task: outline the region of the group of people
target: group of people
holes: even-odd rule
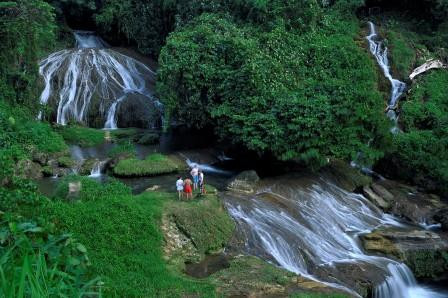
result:
[[[192,199],[193,194],[193,190],[199,190],[200,194],[205,194],[204,173],[199,169],[197,165],[194,165],[190,173],[191,177],[192,177],[193,181],[187,177],[188,178],[182,179],[181,175],[176,182],[176,188],[180,199],[184,197],[184,195],[186,199]]]

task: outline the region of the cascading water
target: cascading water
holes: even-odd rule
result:
[[[364,279],[375,280],[374,284],[379,284],[373,295],[380,298],[431,297],[447,297],[428,289],[418,286],[409,268],[405,265],[387,258],[365,255],[357,237],[381,226],[391,226],[405,229],[403,225],[390,216],[383,213],[360,194],[349,193],[330,183],[320,180],[313,180],[303,185],[303,181],[292,178],[282,178],[268,183],[257,194],[252,197],[231,193],[225,194],[223,198],[230,213],[237,223],[240,232],[246,239],[245,250],[249,253],[273,261],[285,269],[310,278],[324,282],[332,286],[357,295],[353,279],[344,275],[349,271],[343,268],[355,264],[361,268],[358,274],[371,274]]]
[[[397,124],[398,120],[398,117],[395,111],[398,99],[402,95],[406,88],[406,84],[405,83],[393,78],[390,72],[390,68],[387,53],[388,55],[388,49],[383,45],[382,41],[378,41],[377,38],[378,36],[375,29],[375,25],[371,22],[369,22],[370,30],[370,34],[366,38],[369,43],[370,51],[375,57],[379,65],[382,69],[385,76],[390,82],[392,87],[391,94],[387,109],[387,114],[390,119],[394,121],[395,125],[391,132],[395,133],[399,131]]]
[[[100,177],[102,174],[102,169],[103,169],[106,162],[107,161],[97,160],[94,164],[93,166],[90,174],[89,177]]]
[[[153,127],[161,121],[161,104],[154,98],[147,82],[153,82],[156,74],[145,65],[132,58],[111,49],[104,48],[108,45],[100,38],[91,32],[80,31],[74,33],[76,41],[77,48],[63,50],[52,54],[40,62],[40,67],[39,71],[44,80],[45,86],[40,99],[41,104],[45,105],[49,104],[57,107],[56,119],[57,123],[64,125],[70,121],[74,121],[88,124],[97,118],[104,119],[104,128],[117,129],[117,113],[120,103],[128,99],[133,101],[136,97],[144,102],[142,109],[148,109],[153,116],[148,122],[148,127]],[[41,111],[39,118],[43,116]]]

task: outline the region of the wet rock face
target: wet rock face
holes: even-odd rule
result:
[[[448,240],[435,233],[427,230],[411,229],[405,230],[393,228],[381,228],[361,237],[364,249],[374,254],[383,255],[397,259],[407,264],[418,278],[435,278],[440,277],[445,273],[448,268]]]
[[[441,222],[442,216],[437,217],[435,216],[441,209],[448,209],[448,205],[440,200],[438,196],[419,192],[416,188],[389,180],[385,180],[381,181],[377,181],[370,186],[363,187],[363,194],[373,203],[380,208],[393,214],[399,217],[404,218],[413,223],[418,225],[425,224],[435,224]]]
[[[228,190],[237,192],[246,193],[251,194],[249,193],[254,193],[257,185],[260,179],[258,175],[254,170],[249,170],[251,171],[244,171],[239,174],[231,181],[227,187]]]
[[[127,127],[148,128],[161,127],[161,109],[157,106],[156,102],[150,102],[147,97],[142,96],[136,93],[132,93],[124,100],[120,103],[117,109],[117,123],[118,127]]]
[[[433,218],[438,222],[442,223],[441,224],[441,228],[444,230],[448,230],[448,208],[444,208],[436,212]]]

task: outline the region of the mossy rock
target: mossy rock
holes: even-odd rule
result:
[[[114,168],[113,171],[114,175],[124,177],[130,177],[153,176],[174,173],[178,172],[180,168],[177,162],[172,159],[171,157],[156,153],[148,156],[145,160],[140,160],[135,158],[131,158],[120,160]]]
[[[142,136],[141,136],[137,142],[138,144],[145,145],[150,145],[157,144],[159,141],[160,136],[156,133],[147,133]]]
[[[183,270],[186,262],[198,262],[207,254],[216,253],[222,251],[232,237],[235,227],[233,220],[216,196],[215,189],[211,187],[207,195],[201,196],[197,195],[193,200],[185,201],[173,200],[166,203],[164,209],[162,223],[162,230],[164,234],[165,243],[163,248],[165,257],[170,265],[178,270]]]
[[[45,177],[49,177],[54,175],[53,170],[54,169],[49,166],[44,166],[42,169],[42,173]]]
[[[448,270],[448,251],[444,250],[421,250],[417,251],[410,251],[405,254],[405,262],[410,268],[414,274],[418,278],[437,278],[444,275]]]
[[[218,293],[225,297],[314,297],[318,297],[337,298],[348,297],[347,295],[322,283],[305,278],[266,262],[256,257],[248,256],[239,256],[230,261],[230,267],[217,272],[209,277],[209,280],[216,285]]]
[[[73,167],[75,163],[71,157],[69,156],[62,156],[57,159],[58,164],[60,167],[69,168]]]

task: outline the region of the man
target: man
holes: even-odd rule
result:
[[[195,191],[198,187],[199,177],[199,170],[197,165],[194,165],[190,173],[193,179],[193,188]]]
[[[204,173],[201,171],[199,171],[199,184],[200,192],[203,196],[205,194],[205,190],[204,177]]]
[[[180,201],[183,196],[184,184],[184,180],[183,182],[182,177],[179,176],[177,181],[176,182],[176,188],[178,192],[179,199]]]

